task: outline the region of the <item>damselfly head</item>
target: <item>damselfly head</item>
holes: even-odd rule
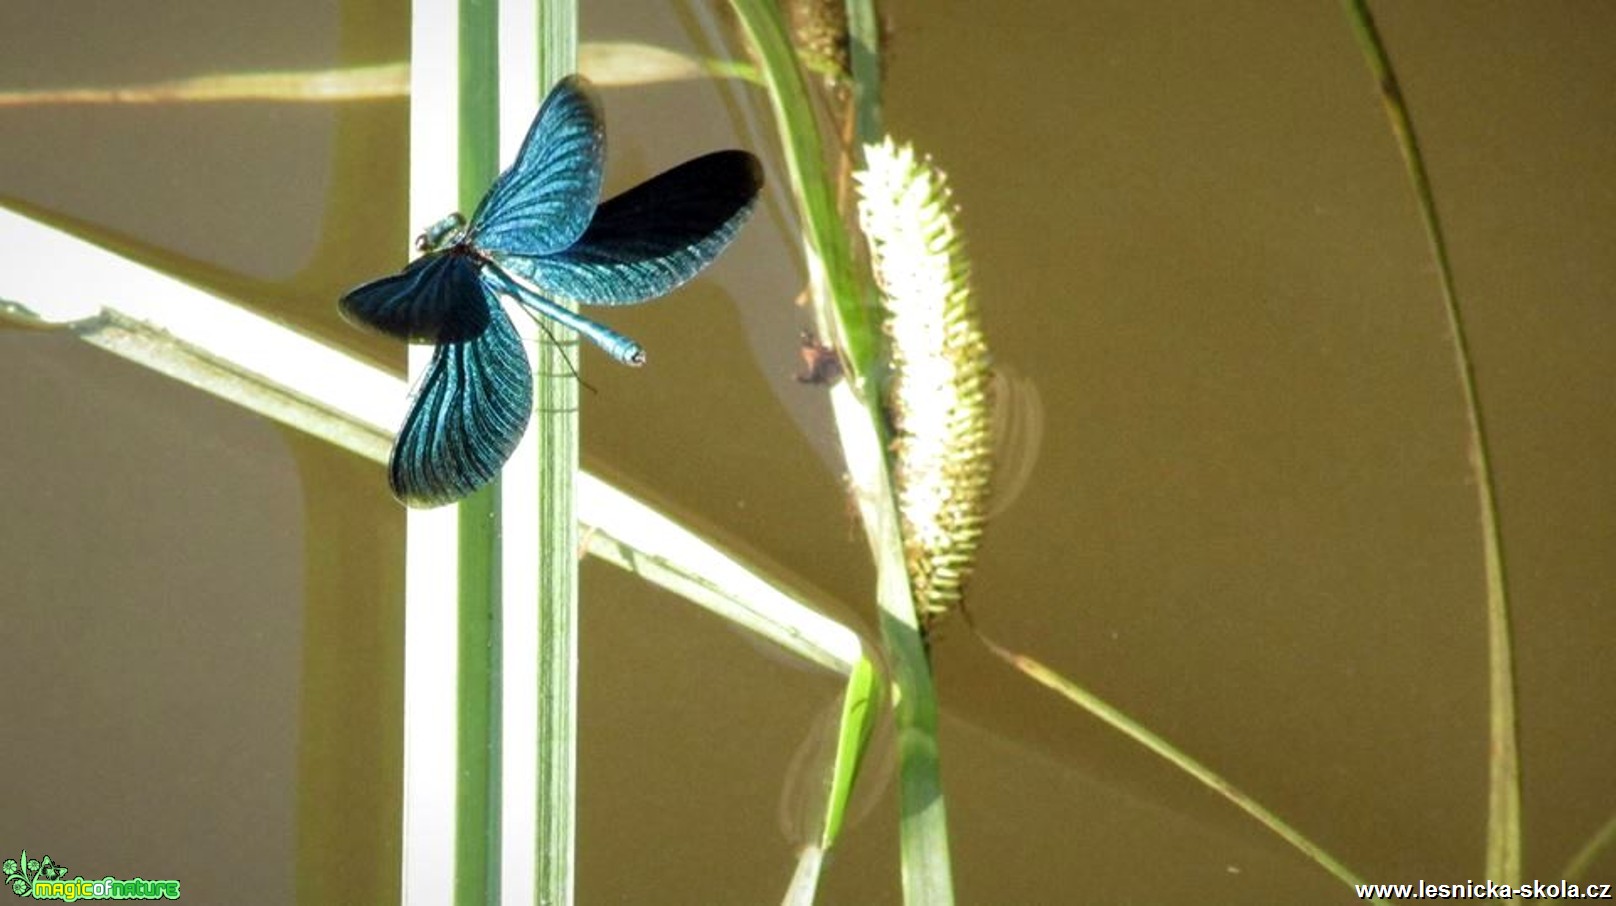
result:
[[[459,212],[454,212],[430,226],[415,239],[416,250],[425,253],[439,250],[459,241],[464,235],[466,220]]]

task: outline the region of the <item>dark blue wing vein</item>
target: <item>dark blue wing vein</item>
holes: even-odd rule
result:
[[[542,258],[507,258],[500,262],[549,294],[589,304],[614,305],[634,303],[666,294],[695,276],[719,255],[751,213],[763,181],[761,165],[754,156],[741,150],[714,152],[676,166],[601,204],[587,230],[571,248]]]
[[[469,495],[492,480],[517,446],[531,414],[532,381],[527,358],[509,318],[489,299],[487,329],[475,340],[439,345],[418,384],[411,407],[395,443],[389,466],[389,481],[396,496],[409,506],[426,507],[450,503]]]
[[[424,343],[456,343],[482,335],[489,322],[489,308],[480,282],[476,263],[466,256],[449,253],[426,255],[411,263],[403,272],[367,283],[350,291],[339,302],[339,310],[351,322],[409,342]]]
[[[524,255],[542,255],[568,247],[585,231],[599,196],[604,165],[604,126],[600,104],[591,85],[580,76],[570,76],[555,85],[537,115],[512,166],[496,179],[470,220],[469,237],[481,249]]]

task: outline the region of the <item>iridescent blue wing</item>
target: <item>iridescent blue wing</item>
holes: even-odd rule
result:
[[[670,169],[601,204],[581,238],[565,250],[540,258],[502,259],[501,263],[554,296],[597,305],[629,304],[664,295],[695,276],[719,255],[749,216],[764,180],[759,160],[745,151],[729,150],[707,154]]]
[[[426,255],[411,263],[403,272],[367,283],[348,292],[339,302],[339,311],[351,322],[409,342],[420,343],[453,343],[468,340],[481,335],[489,323],[489,309],[478,275],[478,265],[466,256],[450,253]]]
[[[532,378],[520,340],[505,313],[479,292],[487,311],[487,327],[480,336],[464,342],[441,344],[418,383],[411,408],[396,439],[389,466],[389,481],[396,496],[409,506],[428,507],[450,503],[469,495],[493,479],[514,450],[525,429],[532,407]]]
[[[512,166],[498,177],[472,216],[468,232],[471,243],[485,250],[524,255],[543,255],[568,247],[585,231],[599,197],[604,163],[604,126],[600,104],[591,86],[580,76],[570,76],[555,85],[538,113]]]

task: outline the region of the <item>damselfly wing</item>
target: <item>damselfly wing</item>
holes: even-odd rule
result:
[[[454,213],[428,228],[416,241],[422,255],[401,272],[357,287],[342,298],[339,308],[348,320],[408,342],[434,344],[434,355],[419,382],[390,458],[389,481],[396,496],[410,506],[436,506],[461,499],[493,480],[526,429],[532,405],[532,376],[521,342],[499,301],[508,297],[532,314],[575,330],[622,364],[642,365],[645,353],[637,342],[558,303],[562,300],[601,306],[635,304],[670,293],[712,263],[750,215],[763,182],[759,160],[743,150],[718,151],[687,161],[598,205],[605,159],[604,121],[599,100],[588,82],[576,74],[560,81],[544,101],[512,165],[496,179],[469,219]]]

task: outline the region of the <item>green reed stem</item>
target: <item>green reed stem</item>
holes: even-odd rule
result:
[[[882,96],[883,79],[880,23],[872,0],[847,0],[846,6],[849,29],[849,56],[854,102],[856,143],[860,146],[880,141],[884,136]]]
[[[821,323],[843,352],[851,377],[831,389],[833,413],[877,571],[876,597],[884,646],[893,670],[894,715],[898,731],[901,869],[906,902],[945,905],[953,901],[944,801],[937,746],[938,705],[931,673],[917,624],[887,453],[887,433],[873,376],[878,366],[873,287],[854,273],[850,236],[836,203],[836,183],[823,158],[824,145],[809,91],[778,5],[768,0],[731,0],[747,37],[757,54],[775,116],[790,181],[802,220],[811,291]]]
[[[1487,602],[1489,673],[1489,773],[1486,871],[1489,879],[1517,885],[1521,878],[1521,795],[1514,659],[1500,521],[1486,432],[1472,359],[1440,219],[1414,128],[1393,68],[1365,0],[1344,0],[1344,9],[1378,88],[1415,195],[1438,277],[1452,340],[1454,363],[1462,393],[1469,431],[1469,456],[1481,525]]]
[[[1350,887],[1366,882],[1338,860],[1229,781],[1090,691],[1034,659],[999,645],[980,632],[967,616],[967,624],[988,649],[1015,669],[1067,699],[1185,772],[1247,813]],[[1385,900],[1377,898],[1370,902],[1385,904]]]
[[[877,349],[875,324],[854,270],[850,239],[837,207],[834,180],[824,160],[822,138],[810,94],[778,6],[763,0],[730,0],[749,41],[760,59],[761,72],[775,117],[791,187],[802,222],[803,238],[812,294],[821,309],[834,310],[838,342],[856,381],[862,384],[873,368]]]
[[[539,652],[537,822],[535,898],[538,903],[564,906],[574,901],[576,872],[577,684],[579,654],[578,529],[575,493],[579,462],[578,380],[572,376],[573,365],[582,365],[573,340],[573,364],[568,363],[561,343],[537,343],[535,366],[534,418],[539,450],[538,642]],[[541,93],[575,69],[577,57],[577,0],[538,0],[538,79]]]
[[[1587,842],[1573,857],[1557,877],[1569,881],[1580,881],[1599,855],[1604,851],[1616,845],[1616,815],[1613,815]]]
[[[459,503],[458,648],[455,899],[457,906],[499,902],[500,896],[501,842],[501,679],[500,498],[498,481]],[[459,0],[458,99],[459,134],[458,209],[472,211],[498,172],[498,4]]]

